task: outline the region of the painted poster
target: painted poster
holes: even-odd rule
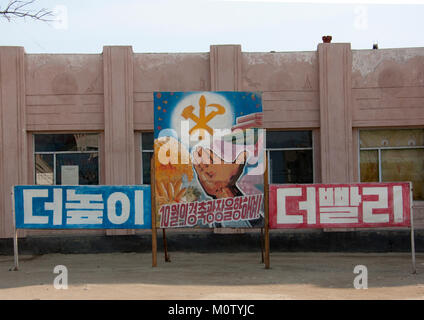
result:
[[[154,142],[155,164],[155,194],[157,213],[157,226],[161,228],[190,227],[235,227],[239,228],[262,227],[264,222],[264,188],[263,184],[264,164],[264,143],[265,135],[262,128],[262,109],[261,94],[256,92],[154,92]]]

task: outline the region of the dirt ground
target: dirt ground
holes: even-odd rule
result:
[[[74,254],[51,254],[39,256],[20,256],[20,271],[8,271],[13,264],[13,256],[0,256],[0,299],[153,299],[157,300],[170,299],[194,300],[199,299],[242,299],[277,300],[295,299],[424,299],[424,254],[417,254],[417,274],[411,274],[412,267],[410,254],[392,253],[388,254],[316,253],[271,253],[271,268],[266,270],[260,262],[260,253],[199,253],[171,252],[171,263],[163,262],[163,255],[159,252],[157,268],[151,268],[151,253]],[[359,290],[354,288],[353,283],[356,276],[353,272],[355,265],[365,265],[368,269],[368,290]],[[56,290],[53,285],[54,280],[59,274],[52,272],[56,265],[65,265],[68,271],[68,290]]]

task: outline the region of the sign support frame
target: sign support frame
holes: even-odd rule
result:
[[[413,200],[413,191],[412,184],[410,181],[410,224],[411,242],[411,246],[412,266],[412,274],[417,274],[416,266],[415,247],[414,230],[413,215],[414,215],[412,206]]]
[[[260,238],[261,254],[261,263],[264,263],[264,234],[263,232],[264,228],[262,228],[264,227],[260,228]]]
[[[168,252],[167,241],[165,228],[162,228],[163,234],[163,238],[164,252],[164,256],[165,262],[171,262],[170,256]]]
[[[150,163],[151,169],[151,205],[152,227],[152,267],[157,267],[157,238],[156,217],[156,212],[155,191],[155,173],[154,168],[155,170],[154,155],[151,159]]]
[[[265,265],[265,269],[269,269],[270,267],[270,251],[269,228],[269,195],[268,162],[268,151],[266,151],[264,159],[265,166],[264,179],[264,213],[265,219],[264,223],[265,235],[264,240],[265,254],[264,259]]]
[[[10,271],[19,271],[19,262],[18,243],[18,229],[16,228],[15,213],[15,207],[14,194],[14,190],[12,186],[11,196],[12,198],[12,212],[14,231],[13,245],[14,247],[14,265],[11,269],[10,267]]]

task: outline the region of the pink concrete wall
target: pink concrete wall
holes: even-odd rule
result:
[[[153,91],[189,91],[212,90],[263,91],[264,122],[267,129],[308,129],[313,131],[315,182],[358,182],[358,131],[364,127],[391,127],[424,126],[424,48],[365,50],[351,50],[350,44],[320,44],[314,52],[293,52],[251,53],[243,52],[240,45],[212,45],[209,52],[156,54],[133,53],[131,46],[105,46],[102,54],[26,54],[22,47],[0,47],[0,239],[13,236],[10,191],[13,184],[33,184],[34,174],[32,134],[36,132],[62,132],[91,131],[100,133],[100,183],[105,184],[126,184],[139,183],[141,174],[140,131],[153,131]],[[96,230],[92,231],[32,231],[20,232],[21,237],[30,234],[133,234],[134,230],[120,230],[112,231]],[[424,228],[424,202],[414,202],[417,228]]]
[[[243,53],[242,60],[242,91],[263,91],[264,125],[268,128],[319,128],[320,119],[319,112],[319,98],[318,63],[316,52],[300,52],[284,53],[277,52],[273,53]]]
[[[406,48],[402,49],[356,50],[352,51],[353,64],[352,71],[353,126],[357,127],[378,126],[422,126],[424,118],[424,94],[423,90],[424,82],[424,48]]]
[[[104,105],[103,90],[103,70],[102,55],[34,55],[30,54],[25,56],[26,116],[26,129],[30,131],[48,130],[104,130],[104,125],[103,109]]]
[[[136,53],[134,56],[134,122],[135,129],[140,131],[153,130],[153,91],[206,91],[210,90],[209,53],[195,53],[191,54],[187,53],[163,54],[142,54]]]

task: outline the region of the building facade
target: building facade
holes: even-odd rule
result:
[[[0,238],[11,238],[14,232],[12,212],[11,189],[16,184],[66,184],[73,179],[76,165],[79,184],[113,184],[120,185],[149,183],[149,160],[152,152],[153,110],[153,91],[261,91],[270,162],[270,183],[340,183],[382,181],[412,181],[414,190],[413,212],[416,230],[424,227],[424,48],[352,50],[349,43],[321,43],[316,51],[255,53],[243,52],[240,45],[212,45],[207,53],[134,53],[131,46],[105,46],[102,54],[26,54],[23,47],[0,47]],[[144,231],[124,230],[75,230],[65,231],[19,230],[19,236],[46,234],[132,234]]]

